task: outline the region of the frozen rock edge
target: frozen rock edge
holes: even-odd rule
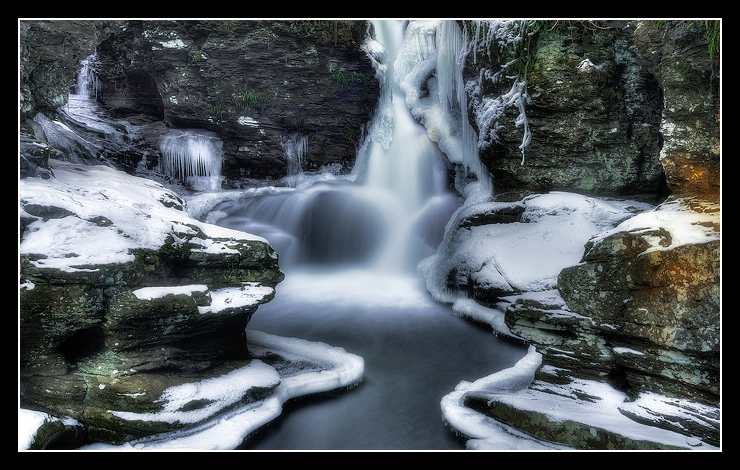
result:
[[[80,450],[118,450],[122,451],[149,450],[228,450],[236,448],[251,434],[280,415],[284,403],[294,398],[342,388],[349,388],[361,382],[364,374],[364,361],[361,357],[348,353],[343,349],[322,343],[293,338],[285,338],[253,330],[247,330],[249,349],[255,358],[250,365],[219,377],[192,384],[186,388],[173,390],[170,396],[175,397],[179,392],[190,399],[206,395],[209,389],[216,392],[219,397],[228,397],[233,391],[258,386],[272,386],[272,392],[265,398],[228,411],[203,425],[185,432],[173,432],[130,441],[118,446],[100,443],[84,446]],[[59,419],[37,411],[21,410],[19,440],[19,449],[32,449],[38,433],[48,434],[50,429],[79,428],[79,423],[69,418]],[[165,413],[145,415],[129,415],[126,419],[155,420],[165,420],[173,417]]]

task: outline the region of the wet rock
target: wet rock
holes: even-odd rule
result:
[[[627,379],[638,391],[647,390],[718,404],[719,390],[719,225],[718,204],[682,200],[660,206],[657,211],[632,220],[628,225],[633,228],[611,234],[588,246],[582,264],[561,271],[557,287],[571,309],[592,319],[595,327],[621,346],[638,353],[614,355],[616,363],[626,371]],[[654,223],[662,217],[670,222]],[[688,238],[692,243],[681,243]]]
[[[714,22],[681,21],[630,21],[551,21],[539,28],[528,44],[527,55],[522,60],[528,60],[526,118],[531,138],[522,155],[523,128],[518,124],[519,111],[512,106],[494,123],[479,123],[472,117],[482,102],[508,91],[512,81],[501,80],[496,84],[480,76],[494,73],[514,55],[497,57],[497,46],[480,47],[477,55],[467,54],[465,70],[466,80],[478,83],[478,95],[469,96],[471,123],[478,131],[480,127],[496,128],[497,138],[479,147],[481,158],[492,175],[497,193],[511,193],[509,201],[536,192],[567,190],[589,195],[638,199],[653,203],[661,202],[671,192],[678,196],[706,194],[708,198],[716,198],[719,186],[719,54],[710,57],[706,31]],[[467,31],[476,31],[471,22]]]

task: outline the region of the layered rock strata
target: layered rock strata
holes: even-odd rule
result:
[[[184,201],[161,185],[105,167],[51,161],[52,178],[26,178],[20,182],[21,243],[20,248],[20,382],[22,407],[77,419],[93,441],[114,442],[193,425],[224,409],[206,398],[198,402],[186,401],[174,412],[203,412],[193,423],[180,417],[169,422],[150,422],[125,419],[120,413],[157,412],[168,406],[164,391],[185,384],[228,375],[251,364],[244,329],[259,305],[272,299],[275,287],[283,278],[275,251],[263,238],[200,223],[184,213]],[[280,383],[277,379],[236,391],[235,404],[257,400]]]

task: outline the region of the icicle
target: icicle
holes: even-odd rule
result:
[[[459,115],[462,138],[462,161],[465,171],[469,170],[477,176],[479,186],[478,190],[479,194],[490,195],[493,190],[492,180],[486,168],[480,161],[478,150],[478,137],[468,120],[467,107],[468,109],[467,94],[462,75],[462,66],[468,42],[467,30],[461,31],[457,23],[451,20],[442,21],[440,31],[441,39],[437,42],[441,45],[439,53],[437,68],[441,103],[456,103],[460,110]]]
[[[183,182],[189,177],[205,177],[220,176],[223,156],[223,142],[215,133],[199,130],[174,130],[163,137],[160,146],[162,157],[160,164],[160,171]]]
[[[522,141],[519,147],[522,154],[521,166],[524,164],[524,152],[531,139],[531,134],[525,109],[525,105],[529,99],[526,90],[526,77],[505,77],[515,79],[508,93],[499,96],[491,97],[482,96],[481,86],[484,80],[489,80],[495,83],[499,83],[504,79],[505,71],[519,59],[515,59],[505,64],[501,64],[498,71],[482,69],[478,79],[469,82],[466,87],[472,100],[479,132],[476,145],[480,149],[484,149],[489,146],[492,141],[498,141],[497,131],[502,127],[498,124],[498,120],[507,107],[515,106],[519,112],[515,123],[516,127],[523,126],[524,130]],[[484,47],[487,51],[490,58],[490,50],[492,45],[501,48],[511,47],[523,40],[528,22],[479,20],[474,22],[475,28],[474,40],[467,49],[472,49],[474,61],[476,60],[478,47]]]
[[[308,143],[308,138],[297,133],[292,135],[286,140],[281,139],[281,145],[286,152],[287,160],[287,175],[295,175],[303,173],[303,167],[304,157],[307,153]]]

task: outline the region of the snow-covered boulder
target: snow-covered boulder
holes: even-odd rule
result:
[[[197,380],[221,376],[250,362],[245,329],[257,307],[273,298],[276,286],[283,278],[275,251],[264,238],[199,222],[185,212],[185,201],[162,185],[103,166],[81,165],[50,160],[52,179],[28,177],[19,182],[21,234],[20,250],[20,368],[22,405],[34,409],[42,409],[80,420],[96,438],[113,442],[165,429],[161,427],[127,425],[112,412],[154,411],[161,408],[160,395],[167,388]],[[279,384],[277,380],[262,386],[238,391],[236,401],[252,400]],[[209,407],[207,400],[182,405],[188,410]]]
[[[589,241],[582,263],[563,270],[559,276],[558,289],[571,310],[592,319],[594,331],[610,337],[612,349],[624,348],[632,353],[624,354],[613,353],[615,364],[624,369],[628,383],[636,391],[651,391],[719,404],[720,298],[720,204],[690,199],[678,199],[663,204],[653,211],[643,213]]]
[[[716,449],[720,444],[720,368],[720,262],[720,203],[678,198],[632,217],[613,228],[597,233],[587,241],[581,261],[560,270],[554,290],[527,292],[500,299],[506,327],[511,335],[526,340],[542,361],[527,388],[513,393],[493,393],[484,388],[468,390],[464,403],[496,420],[505,422],[528,435],[582,449],[646,449],[677,448]],[[490,440],[476,444],[483,448],[494,443]]]
[[[556,288],[558,273],[565,267],[577,264],[583,255],[584,246],[591,236],[613,227],[650,206],[628,201],[608,201],[571,193],[555,192],[548,194],[530,196],[516,203],[492,202],[462,206],[453,217],[447,227],[445,237],[436,254],[420,263],[419,270],[425,276],[428,289],[438,301],[454,302],[461,292],[477,299],[492,302],[502,297],[529,291],[544,291]]]

